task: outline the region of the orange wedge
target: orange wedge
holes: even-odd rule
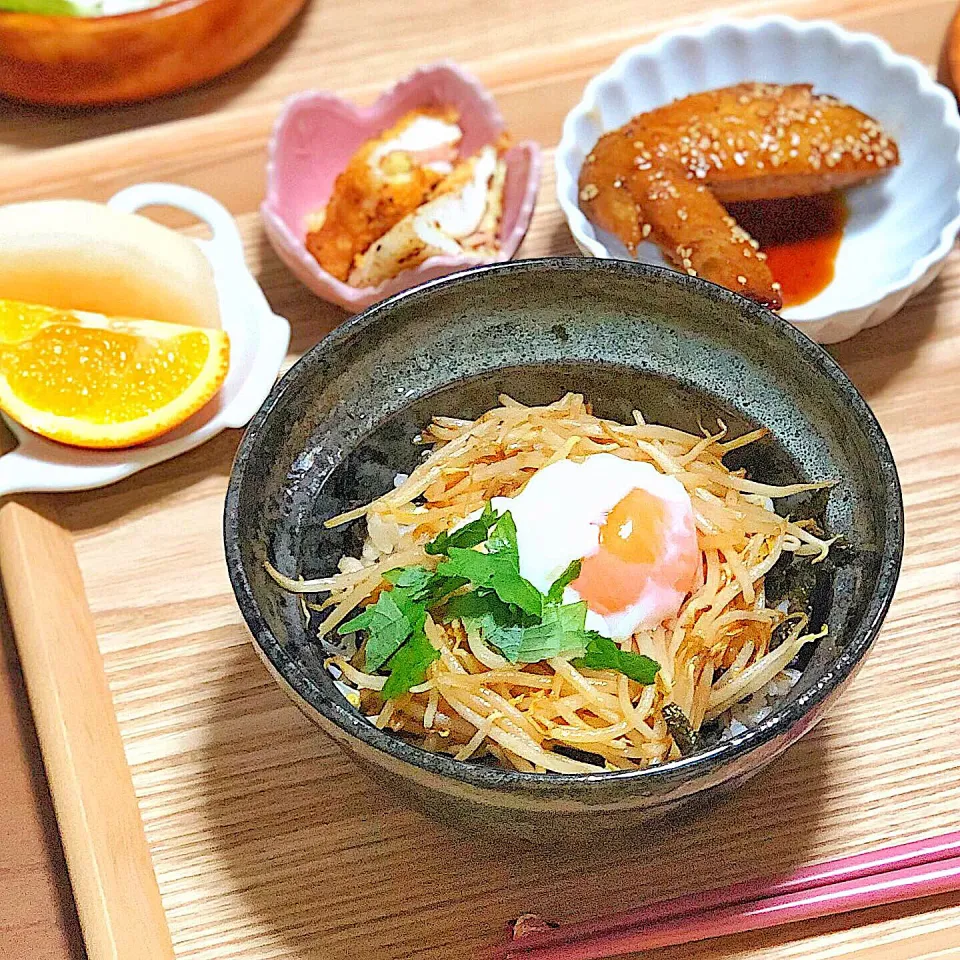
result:
[[[0,299],[0,409],[29,430],[62,443],[83,447],[114,448],[141,444],[171,430],[205,405],[221,387],[229,365],[229,340],[224,331],[138,319],[112,318],[97,314],[62,311],[43,306]]]

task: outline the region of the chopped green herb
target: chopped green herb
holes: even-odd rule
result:
[[[384,574],[384,579],[398,588],[407,592],[410,601],[424,604],[428,608],[436,604],[469,582],[465,578],[443,576],[418,565],[405,568],[396,568]]]
[[[588,634],[586,651],[581,661],[582,665],[592,669],[611,669],[623,674],[641,684],[648,685],[653,684],[661,664],[648,656],[621,650],[614,641],[591,630]]]
[[[489,588],[505,603],[515,605],[532,616],[538,616],[542,609],[542,596],[534,586],[523,578],[507,557],[497,554],[487,554],[452,547],[449,560],[441,563],[438,569],[443,575],[463,577],[478,586]]]
[[[422,630],[418,630],[396,651],[387,663],[390,670],[390,674],[381,692],[385,699],[395,698],[407,692],[413,687],[425,681],[429,665],[440,657],[440,653],[430,642]]]
[[[425,589],[435,574],[421,565],[408,566],[410,567],[395,568],[384,573],[383,578],[391,585],[404,588],[411,588],[418,592]]]
[[[652,683],[660,665],[646,657],[620,651],[615,643],[585,629],[586,603],[562,604],[564,589],[580,575],[581,561],[573,561],[552,584],[546,596],[521,575],[516,523],[508,510],[498,516],[488,502],[479,518],[448,534],[441,534],[427,545],[427,553],[443,557],[434,572],[422,565],[390,570],[383,577],[392,589],[383,590],[375,603],[339,628],[341,633],[366,630],[365,662],[368,672],[386,667],[391,672],[381,694],[386,698],[397,696],[425,680],[428,666],[439,656],[423,632],[428,609],[438,621],[461,620],[471,637],[478,635],[512,663],[534,663],[561,655],[583,656],[582,664],[600,669],[615,669],[642,683]]]
[[[425,552],[429,555],[446,555],[450,547],[463,548],[471,548],[477,546],[487,540],[490,529],[497,521],[497,514],[488,500],[480,517],[467,523],[451,532],[443,531],[432,541],[425,546]]]
[[[478,617],[464,620],[464,625],[468,632],[478,630],[486,643],[496,648],[511,663],[517,662],[520,648],[523,641],[525,628],[521,626],[501,622],[492,613],[486,613]]]
[[[487,552],[508,557],[519,567],[519,558],[518,535],[515,522],[510,511],[506,511],[497,518],[487,540]]]
[[[533,663],[563,654],[580,654],[584,652],[585,641],[584,624],[587,606],[581,602],[562,606],[547,604],[544,608],[541,623],[525,629],[517,658],[518,662]]]
[[[578,559],[571,562],[559,577],[552,584],[547,594],[547,601],[551,603],[561,603],[564,591],[567,586],[579,577],[582,566],[582,561]]]
[[[479,618],[490,613],[500,623],[514,625],[519,624],[522,614],[502,601],[493,590],[481,588],[450,597],[439,612],[440,619],[445,622],[456,619],[466,620]]]
[[[366,630],[368,634],[365,650],[365,669],[370,672],[377,670],[393,655],[412,633],[415,625],[393,598],[397,592],[384,590],[380,594],[375,604],[368,606],[361,614],[341,625],[338,632],[342,634],[350,633],[360,630]]]
[[[479,587],[491,588],[503,602],[517,606],[525,613],[535,617],[541,615],[544,597],[534,585],[520,575],[519,568],[519,556],[515,523],[508,510],[497,519],[486,545],[486,552],[451,546],[447,550],[448,559],[438,566],[437,572],[444,575],[462,577]]]

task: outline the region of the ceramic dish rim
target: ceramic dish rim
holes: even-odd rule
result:
[[[874,49],[885,72],[902,66],[913,75],[919,98],[933,97],[942,107],[941,124],[954,131],[960,145],[960,114],[953,96],[930,75],[916,59],[896,52],[884,39],[864,31],[851,31],[832,21],[824,19],[801,20],[785,15],[754,17],[742,17],[710,21],[698,27],[670,30],[648,42],[630,47],[618,56],[610,65],[587,82],[577,103],[564,118],[561,138],[554,157],[557,200],[577,244],[586,247],[594,257],[611,257],[603,242],[587,234],[588,219],[570,198],[576,191],[568,162],[571,151],[579,144],[573,129],[578,120],[595,107],[598,90],[622,75],[630,62],[639,55],[653,59],[662,58],[664,46],[676,40],[691,39],[706,45],[711,34],[720,29],[728,29],[741,33],[753,33],[771,25],[804,36],[824,31],[843,46],[866,44]],[[960,148],[959,144],[953,158],[959,186],[953,196],[959,212],[942,226],[938,240],[927,253],[917,258],[903,278],[877,286],[874,292],[853,296],[818,316],[787,320],[801,330],[850,313],[873,310],[888,298],[909,290],[949,254],[960,231]]]
[[[228,572],[235,596],[256,648],[287,685],[306,703],[345,733],[377,751],[427,773],[478,788],[494,789],[507,785],[551,793],[578,786],[646,782],[672,783],[701,768],[728,767],[787,732],[819,706],[855,671],[874,642],[893,599],[902,561],[904,537],[903,499],[895,462],[882,428],[861,394],[829,353],[781,317],[731,291],[703,279],[685,276],[665,267],[629,261],[574,257],[554,257],[485,265],[403,291],[348,319],[301,357],[278,382],[250,422],[237,450],[225,500],[223,533]],[[814,363],[849,402],[875,450],[888,493],[887,504],[891,522],[877,577],[866,611],[848,645],[807,690],[790,703],[778,705],[761,724],[691,756],[645,769],[564,774],[523,772],[475,764],[425,750],[375,726],[347,706],[328,697],[278,641],[262,615],[245,572],[238,536],[240,489],[263,428],[287,392],[298,387],[301,374],[318,358],[353,342],[402,301],[428,298],[436,288],[474,282],[488,275],[557,271],[620,271],[686,285],[712,297],[733,301],[734,306],[793,342],[805,361]],[[272,652],[261,639],[268,636]]]

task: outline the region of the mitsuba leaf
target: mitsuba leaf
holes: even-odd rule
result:
[[[516,525],[508,510],[497,518],[487,541],[485,552],[453,546],[447,548],[448,559],[438,566],[437,572],[444,575],[463,577],[477,586],[492,589],[503,602],[515,605],[528,615],[537,617],[542,613],[543,596],[537,588],[520,575]]]
[[[425,681],[430,664],[440,658],[440,653],[430,642],[422,630],[418,630],[394,653],[387,663],[390,674],[381,692],[384,699],[391,699],[405,694],[413,687]]]
[[[537,625],[525,628],[517,656],[517,662],[533,663],[563,654],[583,654],[585,647],[585,637],[584,626],[586,614],[586,603],[578,602],[573,604],[563,605],[548,604],[543,607],[541,622]]]
[[[513,604],[531,616],[538,616],[542,611],[543,595],[528,581],[521,576],[514,560],[508,553],[483,553],[470,549],[450,548],[449,559],[438,565],[438,572],[444,575],[462,577],[479,587],[490,588],[504,603]]]
[[[368,632],[365,650],[365,669],[369,672],[375,671],[387,661],[413,632],[415,623],[411,621],[407,598],[401,597],[409,611],[403,611],[394,598],[395,591],[384,590],[380,594],[375,604],[369,606],[359,615],[341,625],[337,631],[341,634],[351,633],[362,629]]]
[[[383,574],[383,579],[394,586],[411,589],[415,591],[424,590],[434,576],[432,571],[421,565],[408,566],[410,567],[395,568]]]
[[[611,669],[623,674],[641,684],[648,685],[653,684],[660,669],[660,664],[648,656],[621,650],[614,641],[591,630],[587,635],[586,651],[579,663],[591,669]]]
[[[486,541],[490,530],[497,520],[497,514],[488,500],[480,516],[451,532],[443,531],[432,541],[427,544],[424,549],[428,555],[443,555],[448,553],[449,548],[472,548]]]
[[[552,584],[546,596],[548,603],[558,604],[562,602],[563,592],[567,586],[579,577],[581,571],[582,563],[580,559],[573,560],[556,580]]]
[[[461,587],[467,584],[467,580],[461,577],[450,577],[441,575],[422,566],[413,566],[404,568],[397,568],[384,574],[384,579],[395,586],[394,595],[396,599],[402,591],[411,602],[423,604],[427,610]]]
[[[465,621],[465,625],[468,630],[479,630],[484,641],[495,648],[511,663],[517,662],[519,650],[523,640],[525,627],[500,622],[493,614],[487,613],[477,618]]]

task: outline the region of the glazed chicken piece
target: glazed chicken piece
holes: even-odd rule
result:
[[[779,305],[779,295],[754,242],[733,222],[720,203],[817,194],[867,181],[899,163],[898,147],[872,118],[832,97],[813,94],[811,86],[747,83],[690,96],[636,117],[621,128],[602,137],[584,163],[579,180],[581,207],[593,222],[619,236],[631,251],[649,235],[675,260],[678,245],[693,251],[688,268],[765,303]],[[682,181],[710,188],[686,194],[685,207],[653,201],[648,181],[666,177],[678,192]],[[718,258],[729,252],[734,254],[720,270]],[[754,260],[747,272],[740,268],[745,260]],[[672,241],[683,233],[687,242]]]
[[[696,178],[708,184],[721,202],[730,202],[810,195],[850,186],[873,178],[899,162],[897,145],[870,116],[830,96],[813,93],[811,84],[782,85],[746,83],[685,98],[641,116],[630,142],[639,141],[638,153],[661,156],[664,148]]]
[[[402,219],[359,256],[347,280],[351,285],[360,287],[375,286],[435,256],[464,256],[495,253],[497,231],[501,215],[506,166],[494,146],[485,146],[474,156],[458,163],[453,172],[434,188],[424,204]]]
[[[337,178],[326,209],[310,217],[306,239],[307,249],[324,269],[342,281],[346,281],[357,260],[374,242],[424,202],[431,190],[451,172],[462,134],[454,108],[435,108],[411,111],[380,136],[364,144],[353,156]]]
[[[645,223],[641,228],[677,268],[693,276],[701,276],[775,310],[782,306],[780,286],[775,280],[757,243],[734,219],[704,185],[688,179],[683,167],[666,161],[658,170],[637,171],[631,174],[630,193],[643,198],[641,206]]]
[[[607,141],[604,150],[596,149],[589,176],[598,182],[581,177],[580,202],[590,221],[620,237],[632,253],[643,240],[655,242],[676,267],[691,275],[698,275],[736,291],[772,309],[779,309],[782,303],[779,289],[756,242],[735,221],[705,186],[689,177],[688,172],[675,160],[664,158],[655,166],[651,163],[634,164],[632,143],[622,136]],[[601,189],[596,183],[608,184],[608,189]]]

